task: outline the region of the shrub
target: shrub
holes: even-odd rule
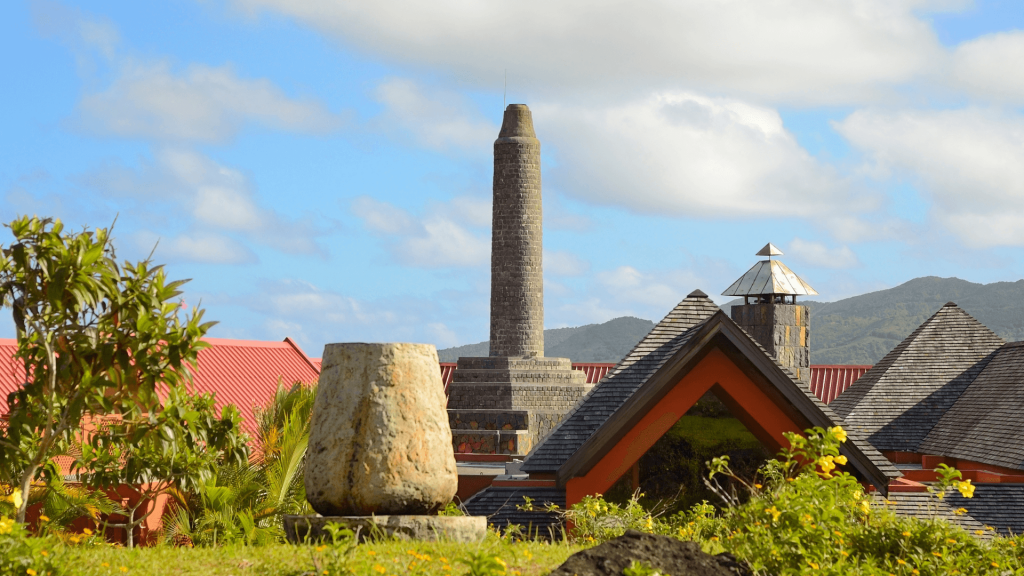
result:
[[[55,561],[55,551],[61,546],[55,539],[47,537],[30,537],[24,525],[6,516],[0,516],[0,574],[24,574],[30,576],[48,576],[58,574]]]
[[[789,434],[790,448],[781,451],[779,461],[769,461],[752,480],[739,478],[729,469],[728,458],[717,458],[709,463],[709,486],[724,499],[725,507],[719,511],[705,502],[666,519],[648,515],[650,522],[632,523],[631,528],[697,541],[709,554],[727,551],[746,561],[757,574],[851,574],[925,576],[955,574],[1024,574],[1024,538],[999,538],[984,542],[960,527],[935,517],[928,519],[897,516],[883,505],[873,503],[854,476],[836,469],[847,463],[837,448],[846,439],[842,428],[807,430],[804,436]],[[618,535],[607,526],[619,526],[643,515],[607,504],[598,496],[573,505],[566,518],[590,518],[576,527],[575,537],[601,539]],[[969,498],[974,489],[955,469],[943,468],[931,491],[937,503],[949,490],[956,489]],[[717,481],[719,476],[726,476],[749,492],[749,499],[742,503],[736,494],[725,491]]]

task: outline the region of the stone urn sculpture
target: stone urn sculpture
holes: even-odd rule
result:
[[[433,345],[401,343],[345,343],[326,345],[324,352],[318,391],[312,412],[311,431],[305,464],[305,483],[307,498],[314,509],[324,516],[355,516],[391,514],[429,514],[450,502],[457,491],[458,479],[436,349]]]

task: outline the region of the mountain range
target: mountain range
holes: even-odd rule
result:
[[[806,301],[801,303],[809,306],[811,323],[811,364],[874,364],[948,301],[953,302],[1008,341],[1024,340],[1024,281],[979,284],[955,278],[921,277],[892,288],[831,302]],[[545,330],[545,355],[570,358],[577,362],[617,362],[654,326],[652,321],[631,317],[620,317],[601,324]],[[459,356],[487,356],[488,342],[437,351],[442,361],[454,362]],[[736,300],[721,306],[727,312],[742,300]]]

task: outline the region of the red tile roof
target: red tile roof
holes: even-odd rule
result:
[[[273,397],[279,380],[288,386],[296,382],[311,383],[319,377],[319,365],[314,363],[290,337],[281,342],[272,342],[207,338],[212,347],[200,351],[194,384],[198,391],[215,393],[218,408],[230,403],[237,406],[243,418],[243,428],[250,433],[255,432],[254,407],[264,405]],[[12,339],[0,339],[0,415],[7,412],[6,395],[16,390],[24,381],[24,371],[20,364],[12,359],[16,348],[16,341]]]
[[[823,403],[829,404],[867,371],[872,365],[810,365],[810,389]]]

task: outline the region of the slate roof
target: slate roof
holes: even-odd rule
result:
[[[1024,419],[1020,418],[1024,410],[1024,342],[1008,343],[999,349],[951,408],[942,416],[920,446],[922,452],[986,463],[1016,469],[1024,469],[1024,442],[1017,441],[1007,442],[1007,438],[1019,439],[1024,437]]]
[[[832,402],[829,406],[846,421],[848,430],[864,435],[870,443],[880,450],[919,452],[922,441],[980,373],[996,351],[1005,341],[950,301],[945,305]]]
[[[675,384],[681,358],[700,351],[712,338],[735,351],[744,361],[752,363],[791,407],[813,426],[844,425],[843,421],[806,386],[802,385],[741,328],[716,307],[703,292],[695,291],[669,313],[605,379],[583,398],[561,424],[528,455],[522,467],[523,472],[555,472],[563,480],[587,469],[586,454],[613,440],[616,429],[626,425],[634,412],[646,412],[650,407],[640,406],[637,391],[643,387]],[[885,491],[890,480],[901,476],[900,472],[860,434],[852,430],[842,449],[856,469],[870,482]],[[597,433],[606,427],[610,432]]]
[[[954,511],[959,507],[968,507],[962,503],[969,500],[963,498],[956,492],[956,499],[948,492],[942,501],[937,500],[932,494],[925,492],[891,492],[888,497],[889,504],[884,504],[885,498],[877,493],[873,495],[874,502],[879,505],[883,505],[898,516],[913,517],[924,519],[938,518],[960,526],[973,534],[976,530],[984,530],[985,524],[977,519],[969,512],[963,515],[957,515]],[[976,499],[983,486],[979,484],[976,488]]]
[[[468,515],[478,515],[487,516],[489,524],[503,529],[510,524],[516,524],[531,534],[538,534],[542,537],[553,537],[560,535],[562,524],[559,515],[542,510],[550,503],[557,505],[563,511],[566,503],[565,489],[537,487],[518,487],[490,486],[475,495],[462,504]],[[525,504],[524,496],[531,498],[535,511],[531,512],[518,510],[517,506]]]
[[[687,343],[695,331],[690,330],[720,310],[704,293],[698,290],[690,294],[662,319],[587,395],[583,397],[555,429],[536,446],[525,459],[521,471],[526,472],[554,472],[644,383],[663,366],[665,362]]]

